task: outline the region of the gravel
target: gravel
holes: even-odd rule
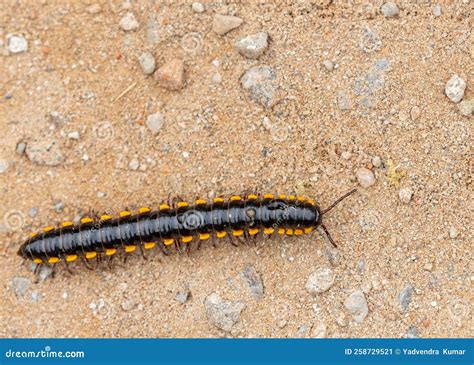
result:
[[[86,11],[91,14],[95,14],[93,15],[100,13],[102,10],[101,5],[97,3],[94,3],[86,8]]]
[[[18,155],[22,155],[25,152],[26,148],[26,143],[23,142],[19,142],[16,147],[15,151]]]
[[[313,330],[313,337],[316,338],[326,338],[327,336],[327,328],[326,324],[322,323],[320,323],[316,325]]]
[[[270,67],[265,65],[253,67],[246,71],[241,78],[241,84],[244,89],[249,91],[251,99],[255,100],[265,107],[268,108],[274,105],[278,87],[276,83],[277,76],[275,71]]]
[[[54,209],[56,212],[60,212],[63,211],[64,207],[65,206],[63,202],[59,202],[54,205]]]
[[[67,137],[70,139],[77,140],[81,139],[80,138],[80,133],[76,131],[68,133]]]
[[[9,165],[7,161],[3,159],[0,159],[0,174],[3,173],[5,173],[7,170]]]
[[[26,39],[22,36],[20,35],[12,35],[7,38],[8,45],[8,49],[10,53],[15,54],[26,52],[28,49],[28,43]]]
[[[26,147],[26,153],[28,158],[33,162],[39,165],[56,166],[63,162],[63,158],[62,153],[56,140],[52,139],[53,140],[36,140],[28,143]]]
[[[253,266],[247,265],[243,272],[243,276],[245,280],[251,295],[255,300],[259,300],[263,297],[264,293],[264,289],[263,282],[259,274]]]
[[[383,14],[386,18],[390,18],[395,17],[399,14],[399,9],[397,5],[393,2],[387,2],[381,6],[381,10]]]
[[[23,298],[31,283],[29,279],[21,277],[16,277],[11,280],[11,282],[12,288],[15,294],[18,298]]]
[[[150,131],[154,134],[158,134],[163,126],[164,124],[164,117],[161,113],[157,112],[148,116],[146,120],[146,125]]]
[[[236,48],[240,54],[250,59],[258,59],[264,52],[268,46],[268,34],[265,32],[261,32],[239,39],[235,44]]]
[[[408,285],[404,287],[402,291],[399,293],[398,298],[399,304],[402,311],[403,312],[407,312],[412,298],[412,295],[414,291],[414,287],[410,284],[408,284]]]
[[[133,13],[129,12],[128,13],[124,15],[121,19],[119,23],[120,28],[125,31],[133,31],[139,28],[139,24]]]
[[[170,90],[181,90],[184,86],[184,61],[181,59],[172,59],[159,68],[155,73],[154,76],[159,85]]]
[[[362,187],[367,188],[375,184],[376,179],[372,171],[366,168],[359,168],[356,172],[356,177],[358,182]]]
[[[209,321],[216,327],[226,332],[230,332],[235,324],[239,321],[241,312],[245,309],[246,306],[244,302],[238,301],[232,303],[228,302],[223,302],[218,293],[212,293],[206,298],[204,303],[206,315]]]
[[[372,156],[371,162],[373,166],[377,168],[381,167],[382,163],[381,158],[378,156],[374,156],[373,158]]]
[[[453,239],[457,238],[458,234],[458,230],[453,226],[451,226],[449,230],[449,236],[452,240]]]
[[[413,194],[414,194],[412,189],[410,188],[403,188],[399,190],[399,198],[401,202],[405,204],[409,204],[412,198]]]
[[[139,159],[133,158],[129,163],[128,165],[129,169],[135,171],[139,169],[140,165],[139,161],[137,160]]]
[[[349,313],[352,315],[354,320],[358,323],[362,323],[368,314],[368,307],[366,299],[364,294],[362,291],[358,290],[349,295],[345,300],[344,304]]]
[[[34,218],[38,213],[38,208],[34,207],[28,210],[28,213],[29,217]]]
[[[192,4],[192,10],[197,13],[203,13],[205,10],[205,8],[203,4],[198,2],[196,2]]]
[[[156,67],[155,60],[154,56],[149,52],[143,52],[139,57],[139,62],[143,72],[148,75],[152,74],[155,70]]]
[[[176,301],[177,301],[181,304],[184,304],[190,299],[191,295],[191,291],[187,288],[184,289],[178,292],[177,293],[175,297]]]
[[[460,102],[463,98],[466,87],[466,82],[457,75],[453,75],[447,83],[445,89],[445,93],[448,98],[452,101],[456,103]]]
[[[329,267],[325,267],[317,270],[310,275],[306,283],[306,290],[312,294],[318,294],[324,292],[328,290],[334,285],[335,279],[333,271]]]
[[[240,18],[235,16],[224,15],[220,14],[216,14],[214,17],[212,26],[212,30],[216,33],[220,35],[224,35],[230,31],[240,26],[243,22],[244,21]]]
[[[473,114],[474,110],[474,100],[464,100],[459,103],[458,104],[458,109],[460,113],[464,116],[470,116]]]

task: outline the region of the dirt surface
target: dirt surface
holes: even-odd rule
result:
[[[398,15],[385,18],[379,3],[348,5],[344,2],[319,1],[294,4],[203,3],[204,11],[187,3],[120,2],[5,1],[0,10],[0,147],[1,337],[19,337],[467,337],[472,335],[472,219],[472,116],[464,116],[445,94],[446,82],[456,74],[467,84],[463,100],[473,100],[474,48],[472,1],[442,2],[440,6],[400,2]],[[359,183],[356,177],[358,169],[367,168],[376,176],[324,219],[340,248],[334,250],[320,234],[259,240],[257,245],[235,247],[223,241],[205,243],[201,251],[165,257],[155,248],[147,261],[134,254],[125,263],[90,271],[78,263],[72,276],[60,265],[54,278],[44,269],[37,284],[30,263],[23,264],[15,252],[30,233],[65,220],[78,220],[82,215],[157,206],[174,195],[190,200],[255,191],[259,193],[300,193],[314,198],[324,207]],[[185,60],[185,86],[176,92],[160,86],[154,77],[144,73],[137,59],[148,50],[160,67],[173,59]],[[240,84],[242,75],[253,66],[268,66],[276,77],[271,81],[275,89],[265,106]],[[234,45],[238,39],[261,31],[269,33],[268,47],[256,61],[240,54]],[[244,23],[222,36],[213,31],[213,18],[217,13],[238,16]],[[322,269],[329,276],[326,291],[310,293],[307,288],[312,273]],[[146,124],[148,116],[160,112],[165,122],[155,135]],[[9,50],[12,34],[27,41],[27,49],[14,54]],[[126,31],[121,28],[121,19],[132,12],[139,27]]]

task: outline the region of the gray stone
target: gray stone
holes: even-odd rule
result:
[[[155,60],[154,56],[149,52],[145,52],[141,54],[139,58],[139,62],[143,72],[148,75],[152,74],[155,70],[156,67]]]
[[[204,303],[205,307],[206,315],[210,322],[216,327],[226,332],[230,332],[235,324],[239,321],[241,312],[243,311],[246,306],[244,302],[240,301],[235,302],[231,303],[227,302],[223,302],[219,295],[217,293],[213,293],[206,298]]]
[[[240,18],[235,16],[224,15],[220,14],[216,14],[214,17],[213,21],[212,30],[216,33],[220,35],[224,35],[230,31],[240,26],[243,22],[244,21]]]
[[[28,211],[28,215],[32,218],[33,218],[37,215],[38,211],[38,208],[34,207],[32,209],[31,207]]]
[[[158,134],[163,126],[164,124],[164,118],[162,114],[158,112],[148,116],[146,121],[146,125],[150,131],[154,134]]]
[[[363,52],[368,53],[375,52],[380,50],[382,46],[382,41],[378,35],[369,28],[370,27],[365,26],[362,30],[362,33],[360,43],[360,47]]]
[[[365,296],[363,292],[359,290],[354,292],[347,297],[344,303],[346,308],[353,317],[354,320],[358,323],[362,323],[368,314],[368,307],[367,302]]]
[[[16,277],[11,280],[11,282],[12,288],[15,294],[18,298],[23,298],[30,285],[31,281],[29,279],[21,277]]]
[[[57,212],[61,212],[64,208],[64,204],[63,202],[59,202],[54,205],[54,210]]]
[[[26,147],[26,153],[28,158],[33,162],[39,165],[56,166],[63,162],[63,157],[58,142],[53,139],[51,140],[36,140],[28,143]]]
[[[43,265],[40,270],[38,275],[40,280],[40,281],[44,281],[52,275],[53,271],[52,267],[45,266]]]
[[[120,28],[124,30],[125,31],[133,31],[137,29],[138,29],[139,25],[138,21],[136,19],[133,13],[129,12],[123,16],[119,23]]]
[[[464,116],[470,116],[473,114],[474,110],[474,100],[462,100],[458,105],[458,109],[460,113]]]
[[[367,188],[375,184],[376,179],[372,171],[366,168],[359,168],[356,172],[356,177],[358,181],[358,182],[362,187]]]
[[[404,287],[402,291],[399,293],[398,298],[399,304],[402,311],[405,312],[408,310],[410,302],[411,302],[413,291],[414,293],[414,287],[410,284],[408,284],[408,285]]]
[[[240,54],[250,59],[256,59],[260,57],[268,46],[268,36],[266,32],[260,32],[240,39],[234,44]]]
[[[437,17],[441,16],[442,12],[442,9],[440,5],[438,4],[436,5],[432,8],[432,12],[435,17]]]
[[[7,161],[3,159],[0,159],[0,174],[1,174],[7,171],[9,165]]]
[[[26,52],[28,49],[28,43],[26,39],[23,36],[19,35],[12,35],[8,37],[8,49],[10,53],[15,54]]]
[[[389,18],[397,16],[399,13],[399,9],[397,5],[393,2],[387,2],[381,6],[381,10],[383,14],[386,18]]]
[[[241,78],[241,84],[244,89],[250,91],[250,97],[264,106],[268,108],[274,105],[276,101],[275,98],[277,93],[278,87],[276,83],[277,76],[275,71],[269,66],[264,65],[262,66],[256,66],[249,69],[245,73]]]
[[[333,272],[330,268],[326,267],[325,268],[321,268],[312,273],[309,277],[306,283],[306,290],[312,294],[318,294],[326,291],[334,285],[335,279]]]
[[[256,300],[260,300],[263,296],[264,292],[264,288],[263,283],[261,277],[254,267],[250,265],[247,265],[243,272],[244,277],[247,285],[252,296]]]
[[[446,85],[445,92],[446,96],[452,101],[456,103],[457,103],[462,100],[466,88],[466,84],[464,80],[463,80],[457,75],[453,75],[447,83]]]
[[[26,143],[22,142],[19,142],[16,147],[16,148],[15,152],[19,155],[21,155],[25,152],[26,148]]]
[[[417,338],[418,336],[418,330],[415,326],[411,326],[407,331],[406,336],[406,338]]]
[[[181,304],[185,304],[189,299],[191,297],[191,293],[189,289],[187,288],[185,288],[177,293],[175,297],[176,301],[177,301]]]

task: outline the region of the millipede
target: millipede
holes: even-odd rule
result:
[[[49,226],[44,228],[41,233],[33,233],[19,248],[18,255],[37,264],[36,271],[43,265],[55,266],[62,261],[70,272],[69,263],[81,259],[89,269],[94,269],[93,260],[98,265],[100,261],[107,260],[110,265],[113,258],[118,252],[132,253],[138,250],[145,259],[145,252],[157,246],[166,255],[170,246],[180,250],[189,250],[192,241],[197,241],[198,249],[201,243],[215,237],[220,238],[229,237],[232,244],[236,245],[235,240],[255,239],[259,234],[270,236],[275,234],[293,236],[308,234],[315,229],[321,229],[333,246],[337,247],[329,232],[323,222],[323,217],[339,203],[357,190],[353,189],[339,198],[327,208],[323,210],[312,200],[303,196],[265,194],[261,196],[254,194],[243,197],[235,195],[226,200],[222,198],[214,198],[210,204],[205,199],[197,199],[193,205],[183,201],[178,202],[172,206],[162,203],[157,210],[140,207],[136,213],[126,210],[120,212],[116,218],[111,215],[103,215],[97,218],[83,217],[78,224],[68,221],[61,223],[59,227]]]

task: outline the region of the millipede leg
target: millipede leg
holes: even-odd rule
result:
[[[335,243],[326,227],[322,224],[320,226],[321,228],[324,232],[326,236],[332,245],[336,248],[337,248],[337,247],[336,243]]]
[[[142,245],[139,245],[140,252],[142,257],[143,257],[144,260],[148,260],[148,258],[145,254],[144,249]]]
[[[51,265],[51,277],[54,278],[55,278],[56,273],[56,269],[57,265],[56,264],[52,264],[54,265]]]
[[[74,273],[71,268],[68,261],[64,260],[65,266],[68,272],[72,275],[74,274]]]
[[[91,270],[95,270],[94,269],[87,260],[84,256],[81,256],[81,259],[84,264],[85,265],[87,269]]]
[[[159,242],[158,244],[157,244],[160,250],[165,256],[169,256],[170,254],[163,244]]]
[[[107,262],[108,267],[111,271],[113,268],[112,261],[114,256],[112,255],[108,257]]]

